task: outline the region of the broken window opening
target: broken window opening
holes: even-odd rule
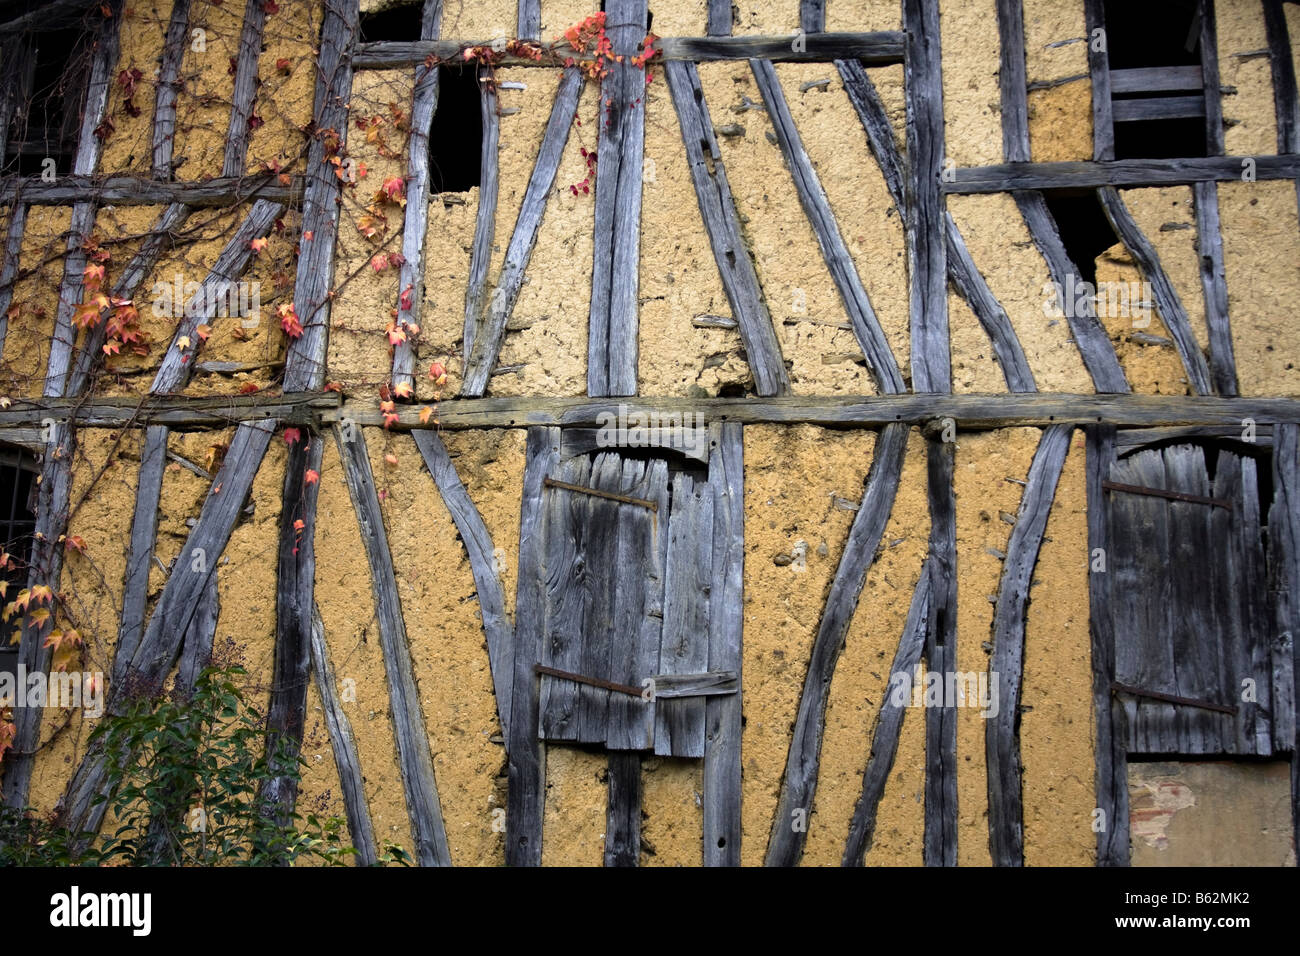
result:
[[[1107,51],[1111,80],[1115,159],[1207,156],[1199,0],[1163,0],[1159,3],[1107,0],[1104,5]]]
[[[4,161],[5,172],[26,176],[42,175],[50,171],[48,160],[53,160],[52,174],[64,177],[72,172],[77,149],[86,78],[89,71],[87,35],[80,29],[72,28],[30,35],[22,56],[5,80],[15,85],[18,104],[11,122],[11,132]]]
[[[429,169],[431,193],[466,192],[481,185],[482,135],[481,93],[477,69],[473,67],[459,68],[439,66],[438,101],[429,137]]]
[[[35,503],[36,477],[40,470],[34,457],[23,449],[12,446],[0,446],[0,533],[3,537],[3,550],[12,557],[0,572],[0,579],[6,583],[9,595],[14,595],[27,586],[27,556],[35,529]],[[0,640],[0,673],[16,674],[19,646],[7,643],[11,635],[5,634]]]
[[[414,41],[420,39],[421,33],[422,3],[411,1],[381,10],[360,15],[360,42],[393,41]]]

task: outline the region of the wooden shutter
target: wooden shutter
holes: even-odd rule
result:
[[[1139,450],[1114,463],[1106,486],[1112,548],[1108,560],[1116,647],[1113,691],[1124,719],[1118,731],[1130,752],[1160,754],[1272,754],[1271,704],[1274,675],[1272,633],[1256,459],[1224,445],[1207,449],[1214,458],[1214,478],[1210,479],[1206,447],[1194,443]]]

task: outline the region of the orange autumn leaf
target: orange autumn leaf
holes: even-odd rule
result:
[[[419,415],[421,424],[428,424],[429,421],[433,414],[433,409],[429,406],[424,406],[421,410]]]
[[[320,477],[319,472],[313,469],[307,469],[304,476],[306,484],[318,484]]]
[[[404,382],[393,387],[393,394],[400,398],[411,398],[413,393],[412,384]]]
[[[301,430],[297,427],[285,427],[283,434],[283,438],[286,444],[291,446],[301,440]]]
[[[254,253],[259,255],[269,246],[269,239],[264,237],[262,238],[256,238],[250,241],[250,247]]]

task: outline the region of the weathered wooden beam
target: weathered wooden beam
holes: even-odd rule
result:
[[[149,579],[156,538],[161,487],[166,464],[169,429],[163,424],[146,428],[141,448],[136,494],[123,591],[121,618],[114,654],[113,680],[115,684],[123,678],[143,634],[146,618]]]
[[[131,695],[160,688],[181,650],[183,639],[235,524],[240,515],[277,423],[274,419],[243,422],[236,431],[222,465],[205,500],[198,519],[176,561],[140,640],[126,664],[114,667],[123,676],[110,687],[107,713],[121,713]],[[103,747],[91,746],[64,792],[62,820],[73,832],[97,831],[108,805],[102,800],[108,767]]]
[[[1192,185],[1197,225],[1197,246],[1210,350],[1209,364],[1215,391],[1223,397],[1237,397],[1238,387],[1233,340],[1231,334],[1224,254],[1219,213],[1218,188],[1215,182],[1202,182]]]
[[[257,198],[283,202],[296,202],[302,199],[303,187],[301,177],[295,177],[288,186],[282,185],[277,176],[260,174],[233,179],[217,178],[201,182],[163,182],[132,176],[116,176],[98,177],[76,174],[46,182],[37,177],[5,177],[0,180],[0,205],[19,201],[33,205],[65,205],[82,201],[123,205],[158,205],[177,203],[198,207],[221,207],[242,204]]]
[[[944,127],[939,15],[938,5],[920,0],[904,0],[903,11],[907,54],[904,66],[907,111],[906,126],[906,150],[908,158],[907,199],[904,212],[907,238],[911,348],[911,385],[914,392],[951,392],[952,385],[947,298],[947,273],[944,216],[945,205],[939,182],[945,164]]]
[[[1087,429],[1087,503],[1090,631],[1093,681],[1093,713],[1096,727],[1095,746],[1096,771],[1095,784],[1097,807],[1102,813],[1097,831],[1096,861],[1099,866],[1125,866],[1129,858],[1129,822],[1127,780],[1127,758],[1123,735],[1115,726],[1117,713],[1122,713],[1112,699],[1110,686],[1115,674],[1115,635],[1110,593],[1111,584],[1106,562],[1110,549],[1108,506],[1102,483],[1107,480],[1115,453],[1115,428],[1108,426],[1092,426]]]
[[[500,126],[499,102],[491,71],[484,66],[479,72],[482,136],[480,166],[481,171],[475,229],[466,288],[464,326],[462,354],[471,354],[479,320],[483,314],[486,292],[488,271],[495,234],[495,225],[499,188],[499,162],[498,157]]]
[[[1096,315],[1092,301],[1085,301],[1083,314],[1078,314],[1077,304],[1061,303],[1062,290],[1072,285],[1071,278],[1081,276],[1078,268],[1071,260],[1042,194],[1035,192],[1016,192],[1014,197],[1036,246],[1043,257],[1058,291],[1057,296],[1084,364],[1098,392],[1113,393],[1128,393],[1130,388],[1108,336]]]
[[[522,40],[538,42],[541,38],[541,0],[518,0],[517,11],[517,36]]]
[[[891,394],[906,391],[905,384],[874,309],[838,227],[826,193],[822,187],[796,128],[774,67],[769,60],[750,60],[751,68],[804,210],[845,308],[873,379],[881,392]]]
[[[1300,597],[1300,426],[1289,423],[1275,427],[1272,475],[1274,492],[1268,520],[1270,551],[1275,557],[1275,585],[1274,600],[1277,633],[1283,636],[1278,646],[1285,647],[1288,634],[1292,655],[1291,740],[1278,741],[1281,747],[1291,744],[1293,835],[1300,836],[1300,748],[1300,739],[1295,737],[1294,688],[1300,684]],[[1284,696],[1275,701],[1275,709],[1287,703]]]
[[[608,783],[607,816],[604,851],[604,866],[609,867],[634,867],[639,865],[642,797],[641,756],[638,752],[612,751],[608,757]]]
[[[1222,156],[1224,151],[1224,126],[1223,122],[1221,82],[1219,70],[1215,0],[1199,0],[1199,5],[1201,72],[1205,103],[1206,139],[1206,156]]]
[[[1300,179],[1300,155],[1248,157],[1202,157],[1167,159],[1129,159],[1100,162],[1063,162],[1004,164],[990,166],[955,168],[950,179],[940,185],[942,192],[963,194],[1052,189],[1083,189],[1110,186],[1123,188],[1145,186],[1183,185],[1203,181],[1240,181],[1243,169],[1253,163],[1257,180]]]
[[[323,621],[318,607],[313,609],[313,625],[311,635],[311,653],[312,673],[322,702],[325,720],[340,781],[340,787],[353,846],[357,852],[356,862],[358,866],[369,866],[378,862],[373,827],[369,812],[357,747],[350,723],[340,701],[333,669],[329,656]]]
[[[277,560],[276,625],[272,683],[268,707],[265,752],[274,775],[264,781],[257,796],[258,811],[284,826],[290,825],[298,794],[299,771],[298,764],[306,718],[314,623],[315,541],[319,480],[324,444],[323,436],[309,431],[289,446],[282,489]],[[315,473],[315,480],[309,480],[308,471]]]
[[[824,32],[826,15],[825,0],[800,0],[800,31],[807,33],[819,33]]]
[[[602,115],[597,147],[601,166],[596,179],[593,263],[588,330],[587,394],[594,396],[636,394],[638,390],[639,290],[640,226],[645,109],[640,105],[645,92],[645,69],[632,63],[646,30],[648,0],[606,0],[607,35],[619,60],[601,81]]]
[[[545,610],[544,549],[544,479],[559,463],[560,429],[542,426],[528,431],[521,511],[516,603],[515,607],[514,684],[511,699],[510,734],[507,747],[508,771],[507,822],[505,855],[507,866],[541,866],[545,789],[545,748],[539,737],[539,681],[533,665],[541,659]]]
[[[705,866],[739,866],[742,835],[742,773],[741,750],[742,724],[742,663],[744,527],[744,464],[743,425],[721,422],[710,430],[717,435],[710,460],[709,486],[714,496],[713,509],[711,611],[709,621],[709,666],[712,671],[734,672],[736,692],[725,696],[709,696],[705,702],[706,741],[703,771],[702,802],[703,861]]]
[[[1044,431],[1030,468],[1007,549],[994,613],[992,654],[989,665],[989,680],[998,680],[998,711],[986,722],[986,760],[988,779],[990,852],[995,866],[1023,866],[1023,818],[1019,722],[1025,639],[1026,618],[1032,575],[1064,462],[1069,449],[1072,425],[1053,425]]]
[[[707,0],[706,34],[711,37],[728,36],[732,31],[732,8],[730,0]]]
[[[483,394],[498,356],[508,320],[522,285],[544,211],[576,111],[583,80],[578,68],[568,68],[562,77],[503,263],[492,296],[466,359],[462,391],[465,396],[477,397]]]
[[[945,235],[949,278],[975,314],[989,338],[1009,389],[1018,392],[1036,391],[1036,387],[1024,353],[1007,314],[991,291],[983,275],[975,265],[951,213],[945,212]],[[882,101],[866,71],[856,60],[839,60],[835,62],[845,86],[845,90],[863,125],[871,149],[897,209],[903,209],[905,200],[904,164],[893,135],[893,129]]]
[[[0,430],[25,425],[39,425],[47,419],[76,424],[80,427],[111,428],[162,424],[177,428],[195,429],[221,427],[271,416],[293,424],[310,423],[319,411],[336,409],[340,396],[331,392],[298,393],[293,396],[264,395],[200,396],[148,396],[141,398],[79,398],[14,400],[8,409],[0,409]]]
[[[402,246],[403,261],[400,267],[396,325],[405,332],[405,338],[393,346],[391,384],[395,387],[408,386],[414,397],[415,339],[422,322],[425,262],[424,253],[431,185],[429,139],[439,97],[440,68],[432,65],[416,64],[407,149],[408,153]],[[441,28],[442,0],[426,0],[421,17],[421,40],[435,39]]]
[[[118,299],[133,299],[138,286],[150,275],[163,252],[172,246],[177,232],[191,213],[189,207],[181,204],[173,204],[167,207],[150,229],[138,252],[132,258],[113,289],[113,296]],[[89,388],[91,377],[103,360],[103,348],[107,335],[107,321],[103,317],[85,334],[65,391],[71,396],[81,395]]]
[[[997,0],[996,6],[1000,53],[999,80],[1001,108],[1003,156],[1006,162],[1031,162],[1027,99],[1027,75],[1022,0]]]
[[[1297,79],[1292,55],[1292,42],[1281,0],[1261,0],[1268,46],[1275,106],[1278,152],[1291,154],[1300,153],[1300,97],[1297,93]]]
[[[670,37],[657,39],[655,46],[663,60],[705,61],[763,59],[775,61],[828,61],[840,58],[856,58],[871,66],[901,63],[904,56],[904,35],[900,30],[851,33],[807,33],[767,36],[730,36],[719,33],[703,37]],[[424,62],[430,55],[439,60],[459,60],[465,48],[483,45],[489,41],[381,41],[360,44],[353,61],[355,69],[392,69]],[[505,55],[499,65],[554,67],[568,57],[579,59],[566,41],[542,44],[543,56],[540,61],[524,56]],[[716,20],[723,22],[720,6]],[[729,11],[724,22],[731,23]]]
[[[1104,9],[1104,0],[1084,0],[1085,24],[1087,35],[1087,50],[1091,87],[1093,122],[1094,160],[1113,160],[1115,155],[1114,133],[1112,113],[1112,94]]]
[[[252,241],[268,234],[286,207],[266,200],[260,200],[253,204],[246,217],[227,242],[194,297],[184,304],[184,316],[179,319],[170,344],[164,353],[150,388],[152,394],[176,393],[184,389],[190,378],[202,340],[197,331],[199,325],[209,323],[221,305],[229,303],[232,288],[247,267],[253,256]]]
[[[1147,122],[1151,121],[1184,118],[1201,118],[1205,116],[1205,103],[1203,95],[1196,96],[1139,98],[1116,100],[1112,102],[1112,118],[1114,123],[1129,122]]]
[[[8,312],[19,270],[22,241],[28,208],[25,204],[19,203],[12,206],[6,232],[6,237],[0,260],[0,357],[3,357],[4,344],[7,336]]]
[[[514,674],[514,638],[505,609],[503,590],[494,555],[495,550],[489,530],[467,492],[448,453],[435,432],[425,430],[414,433],[414,438],[442,500],[453,520],[466,551],[474,582],[489,654],[490,665],[503,737],[509,739],[509,725]]]
[[[1040,394],[931,396],[927,395],[684,399],[645,397],[617,402],[606,399],[570,398],[493,398],[439,403],[439,427],[446,429],[549,426],[599,427],[617,418],[622,408],[628,416],[697,413],[708,419],[750,424],[801,423],[838,427],[874,427],[897,422],[922,424],[936,417],[951,417],[959,428],[978,429],[1070,423],[1077,424],[1106,423],[1122,426],[1238,425],[1247,417],[1259,424],[1300,420],[1300,400],[1283,398],[1226,398],[1121,394]],[[377,402],[352,400],[338,408],[330,407],[336,395],[316,396],[321,421],[350,420],[358,424],[383,426],[385,420]],[[66,415],[73,409],[67,404],[15,401],[11,409],[0,409],[0,426],[40,423],[42,408]],[[196,403],[218,401],[193,399],[186,404],[187,414],[157,411],[148,420],[200,422],[219,420],[194,408]],[[420,422],[418,409],[399,409],[395,431],[436,426]],[[129,413],[110,414],[111,403],[96,403],[97,422],[116,423],[133,419]],[[232,418],[252,413],[234,398],[219,400],[230,404]],[[277,405],[276,415],[297,406]]]
[[[1162,66],[1114,70],[1110,70],[1110,81],[1112,93],[1132,93],[1178,91],[1195,91],[1200,94],[1204,87],[1204,80],[1201,66]]]
[[[236,58],[231,110],[225,145],[222,173],[225,177],[240,177],[245,170],[252,119],[259,82],[258,69],[266,18],[266,6],[263,0],[247,0]]]
[[[928,671],[946,676],[957,671],[957,606],[956,503],[953,482],[956,443],[932,434],[927,443],[927,493],[930,515],[929,549],[926,567],[931,576],[925,649]],[[923,859],[926,866],[955,866],[957,862],[957,713],[955,701],[943,700],[939,705],[925,707],[926,769],[923,844]]]
[[[740,223],[695,63],[669,62],[664,69],[680,127],[700,211],[728,301],[739,328],[747,359],[759,396],[786,394],[791,390],[780,344],[767,308],[753,262],[741,231]]]
[[[852,525],[820,620],[801,696],[765,862],[769,866],[797,866],[807,837],[807,819],[812,815],[825,717],[825,709],[836,664],[862,588],[890,514],[899,483],[909,432],[907,425],[894,424],[879,432],[861,504]]]
[[[856,804],[842,861],[842,866],[862,866],[873,841],[878,809],[896,754],[899,737],[910,698],[901,704],[895,702],[893,681],[900,675],[906,675],[909,688],[923,651],[928,627],[930,590],[932,577],[927,561],[918,580],[890,670],[889,689],[882,700],[870,745],[870,754],[863,776],[862,794]]]
[[[1241,424],[1233,426],[1194,426],[1147,429],[1118,429],[1112,439],[1114,453],[1122,457],[1138,449],[1178,440],[1189,442],[1204,440],[1227,440],[1247,441],[1246,431]],[[1273,427],[1268,425],[1255,427],[1253,436],[1248,442],[1267,448],[1272,445]]]
[[[214,574],[209,579],[199,598],[198,605],[186,631],[177,665],[174,692],[186,697],[192,692],[203,669],[210,664],[214,643],[216,628],[220,612],[219,589],[217,579]]]
[[[359,32],[359,7],[356,3],[326,4],[321,32],[314,97],[313,122],[316,133],[311,140],[306,161],[306,183],[302,201],[301,233],[313,237],[301,243],[294,288],[293,308],[304,331],[290,342],[283,384],[286,393],[319,389],[324,381],[338,224],[341,184],[326,148],[327,131],[334,131],[338,150],[346,147],[353,71],[352,58]]]
[[[176,104],[180,88],[179,73],[189,39],[189,20],[190,0],[175,0],[172,7],[157,79],[152,137],[152,177],[158,180],[171,179],[176,121]]]
[[[389,691],[393,729],[396,740],[401,776],[414,843],[414,856],[422,866],[447,866],[451,864],[426,727],[419,699],[398,590],[378,496],[362,429],[334,428],[334,435],[370,568],[372,588]]]
[[[1150,283],[1156,307],[1177,348],[1192,392],[1201,395],[1212,394],[1211,376],[1207,362],[1193,333],[1188,315],[1174,286],[1164,269],[1155,248],[1138,225],[1117,191],[1111,187],[1102,187],[1096,194],[1110,224],[1136,262],[1144,278]]]

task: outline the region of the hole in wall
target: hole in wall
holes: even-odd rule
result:
[[[84,59],[87,49],[85,36],[79,28],[33,34],[26,55],[27,62],[19,67],[19,90],[27,89],[26,110],[15,116],[5,163],[7,170],[25,176],[42,175],[47,157],[55,161],[54,175],[63,176],[72,172],[80,129],[80,116],[88,66]]]
[[[479,186],[481,181],[481,146],[482,136],[481,95],[476,69],[439,66],[438,102],[429,136],[430,164],[430,189],[432,193],[464,192]]]
[[[1087,190],[1074,192],[1059,191],[1045,194],[1047,206],[1056,223],[1067,252],[1078,270],[1081,279],[1091,283],[1096,281],[1095,259],[1104,251],[1119,242],[1094,192]]]
[[[1107,53],[1111,70],[1201,65],[1200,26],[1197,0],[1162,0],[1158,2],[1136,2],[1132,0],[1105,0],[1105,13]],[[1114,124],[1115,154],[1117,159],[1206,156],[1206,130],[1203,116],[1172,119],[1119,122]],[[1113,101],[1141,98],[1183,97],[1197,95],[1195,90],[1114,93]]]
[[[421,28],[422,4],[415,2],[411,2],[370,13],[362,13],[360,20],[360,40],[364,42],[387,41],[411,41],[420,39]]]

